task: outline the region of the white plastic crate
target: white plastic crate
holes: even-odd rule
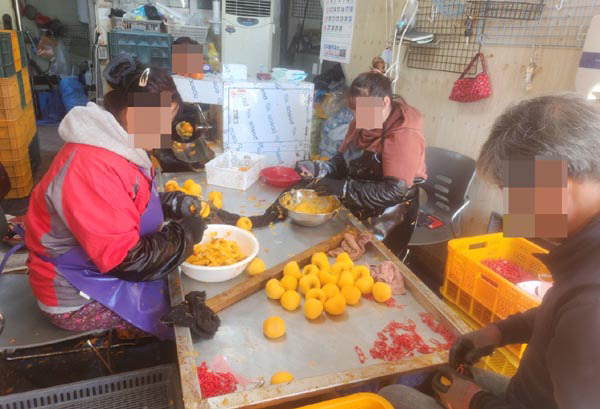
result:
[[[208,184],[228,188],[240,190],[247,190],[251,185],[257,181],[261,170],[263,169],[266,159],[264,155],[250,153],[227,151],[208,162],[205,166]]]
[[[124,30],[136,30],[140,31],[161,32],[161,27],[162,21],[152,20],[146,20],[128,19],[120,17],[111,17],[111,20],[113,29]]]
[[[174,42],[178,37],[188,37],[194,40],[200,44],[204,44],[206,40],[210,26],[208,25],[200,25],[196,26],[184,25],[167,25],[167,29],[168,33],[172,36]]]

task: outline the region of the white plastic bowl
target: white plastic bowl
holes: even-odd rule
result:
[[[189,277],[195,280],[203,282],[223,282],[234,278],[241,274],[252,260],[257,256],[259,249],[259,243],[253,234],[240,228],[234,226],[218,224],[212,224],[207,226],[203,239],[200,243],[205,243],[213,237],[235,241],[241,249],[242,253],[247,255],[246,258],[234,264],[226,266],[199,266],[185,262],[181,264],[182,271]],[[216,237],[211,234],[216,232]]]

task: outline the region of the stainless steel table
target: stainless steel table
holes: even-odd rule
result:
[[[300,308],[293,312],[284,311],[278,303],[267,299],[263,290],[258,292],[219,313],[222,324],[214,339],[193,344],[188,328],[176,328],[176,339],[185,408],[203,407],[220,408],[254,406],[266,406],[349,386],[446,362],[448,353],[440,352],[412,357],[393,363],[370,359],[369,353],[378,333],[390,320],[405,321],[410,318],[415,322],[424,340],[431,338],[442,339],[422,323],[419,314],[427,311],[458,333],[468,331],[467,327],[407,268],[380,241],[369,245],[367,252],[356,264],[378,263],[388,259],[398,263],[404,276],[408,293],[394,298],[404,308],[391,308],[363,298],[357,307],[348,307],[343,315],[338,317],[323,316],[315,322],[308,322]],[[311,228],[294,225],[288,220],[265,228],[253,230],[261,246],[259,254],[268,268],[350,227],[365,231],[364,226],[348,212],[342,211],[328,224]],[[172,175],[161,175],[163,182],[174,177],[181,185],[186,179],[191,178],[203,184],[205,198],[210,190],[223,191],[223,209],[243,215],[259,215],[282,191],[258,182],[245,192],[206,186],[204,174],[184,173]],[[234,371],[248,378],[265,381],[265,385],[214,398],[202,399],[195,368],[205,361],[209,365],[215,357],[225,357]],[[174,273],[170,278],[171,303],[177,304],[183,301],[184,294],[196,290],[204,290],[210,298],[241,281],[243,276],[225,283],[209,284],[195,281],[182,274]],[[266,340],[262,332],[262,322],[270,315],[282,316],[286,323],[286,335],[279,341]],[[295,378],[292,383],[268,386],[270,377],[277,371],[291,372]],[[369,358],[361,365],[354,347],[359,346]]]

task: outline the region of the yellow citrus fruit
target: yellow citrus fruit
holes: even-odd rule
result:
[[[374,283],[374,279],[370,276],[366,277],[362,277],[355,281],[356,288],[357,286],[363,295],[366,295],[371,293]]]
[[[265,290],[268,298],[276,300],[280,299],[286,290],[285,289],[279,280],[278,280],[274,278],[272,279],[271,279],[266,283]]]
[[[320,288],[321,286],[320,282],[317,276],[315,275],[306,275],[302,277],[301,277],[299,281],[299,287],[302,294],[306,294],[310,289],[315,288]]]
[[[187,179],[184,183],[183,188],[186,188],[184,189],[188,190],[195,185],[196,185],[196,183],[195,181],[191,179]]]
[[[316,266],[321,270],[329,269],[329,261],[326,254],[323,252],[317,252],[312,255],[311,260],[311,264],[315,265]]]
[[[301,271],[296,261],[293,261],[288,263],[284,266],[283,272],[284,276],[290,275],[299,280],[302,275]]]
[[[211,202],[211,203],[215,208],[220,209],[222,208],[222,199],[220,198],[214,198]],[[249,230],[251,229],[251,225],[250,223],[250,228],[245,230]],[[238,227],[240,227],[239,225]]]
[[[177,190],[178,186],[179,188],[177,181],[175,180],[170,180],[165,183],[165,191],[169,192]]]
[[[202,193],[202,189],[201,185],[197,184],[195,184],[185,189],[189,194],[194,196],[201,197]]]
[[[287,290],[281,297],[280,301],[282,306],[285,310],[292,311],[298,308],[301,298],[298,292],[291,290]]]
[[[280,281],[283,286],[286,290],[291,290],[295,291],[297,289],[298,285],[298,281],[294,276],[290,275],[285,275]]]
[[[340,294],[338,294],[327,300],[324,306],[327,313],[331,315],[340,315],[344,313],[346,305],[346,299]]]
[[[363,277],[370,276],[370,272],[368,267],[363,265],[360,265],[352,267],[351,272],[356,280]]]
[[[302,270],[302,275],[313,275],[317,276],[319,273],[319,268],[316,266],[311,264],[307,264]]]
[[[373,285],[372,289],[373,295],[376,301],[380,302],[384,302],[391,298],[392,292],[390,285],[386,283],[382,282],[378,282]]]
[[[222,203],[222,197],[223,199],[222,193],[219,191],[211,191],[208,195],[208,199],[211,203],[212,202],[215,200],[220,200]]]
[[[284,335],[286,330],[286,326],[284,320],[279,317],[275,316],[271,316],[266,319],[263,324],[263,333],[267,338],[272,339],[278,338]]]
[[[352,267],[354,264],[351,258],[347,252],[343,252],[336,257],[336,262],[342,262],[350,264]]]
[[[342,274],[344,272],[350,272],[352,268],[352,267],[349,263],[343,262],[336,262],[332,267],[330,272],[338,276]]]
[[[351,272],[347,271],[349,272],[343,272],[340,276],[337,284],[339,288],[342,288],[346,286],[353,286],[355,281],[354,277]]]
[[[322,289],[316,288],[312,288],[306,292],[305,296],[307,300],[314,298],[319,299],[323,304],[327,299],[327,297],[325,293]]]
[[[266,268],[265,264],[263,260],[259,258],[255,258],[248,266],[246,270],[249,275],[255,275],[263,273],[266,269]]]
[[[270,383],[271,385],[284,383],[291,382],[294,378],[292,374],[288,372],[276,372],[271,378]]]
[[[250,219],[246,217],[241,217],[237,220],[236,225],[236,226],[243,229],[247,231],[251,231],[252,229],[252,223]]]
[[[340,293],[340,289],[336,285],[332,283],[328,283],[322,287],[322,289],[328,299],[330,299]]]
[[[359,301],[361,297],[361,291],[356,287],[352,285],[348,285],[343,287],[342,286],[341,293],[342,295],[345,299],[347,304],[350,305],[356,305]]]
[[[331,284],[337,284],[338,279],[338,275],[333,274],[333,273],[326,270],[320,270],[318,276],[319,279],[322,285]]]
[[[306,317],[311,320],[318,318],[322,314],[324,307],[323,302],[316,298],[307,299],[304,305],[304,312]]]

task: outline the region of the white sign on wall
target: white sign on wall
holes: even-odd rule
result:
[[[350,57],[355,15],[355,0],[323,0],[323,22],[321,40],[320,59],[325,60],[343,63],[350,63]]]

